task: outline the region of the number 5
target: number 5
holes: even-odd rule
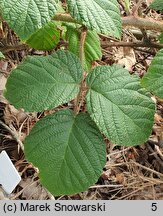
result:
[[[151,208],[152,211],[156,211],[157,209],[157,203],[152,203]]]

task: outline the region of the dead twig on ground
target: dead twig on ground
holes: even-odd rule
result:
[[[17,45],[13,45],[15,46],[9,45],[1,46],[0,48],[0,52],[4,53],[4,54],[9,52],[12,51],[20,51],[28,48],[28,46],[24,44],[19,44]]]
[[[23,152],[24,150],[24,145],[23,144],[17,135],[15,131],[14,131],[8,126],[3,122],[0,120],[0,125],[10,133],[14,140],[16,140],[18,144],[22,150]]]
[[[157,155],[157,151],[156,153],[151,146],[149,146],[151,145],[147,143],[147,145],[146,143],[147,147],[152,154],[156,159],[160,165],[161,166],[163,167],[163,160],[161,160],[161,158]]]
[[[163,48],[163,44],[155,43],[151,42],[147,42],[149,43],[142,41],[144,42],[135,41],[137,42],[125,42],[121,41],[123,42],[111,42],[106,44],[106,42],[102,44],[103,49],[104,48],[115,47],[133,47],[131,48],[139,47],[143,47],[154,48],[161,49]]]

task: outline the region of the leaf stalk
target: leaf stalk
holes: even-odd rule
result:
[[[83,25],[81,29],[80,40],[80,44],[79,57],[82,65],[83,71],[84,69],[84,50],[85,42],[87,34],[87,30],[88,31],[86,27],[84,26]],[[84,98],[82,97],[83,91],[85,87],[85,82],[84,75],[83,73],[83,78],[80,84],[80,89],[76,99],[75,102],[74,110],[76,114],[78,114],[82,105],[84,101]]]

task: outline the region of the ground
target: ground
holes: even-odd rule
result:
[[[54,197],[45,190],[40,183],[38,175],[38,170],[25,160],[23,152],[18,144],[17,140],[23,141],[28,134],[35,123],[41,118],[52,112],[56,112],[56,109],[39,113],[26,113],[22,110],[15,109],[3,96],[3,92],[7,78],[12,70],[28,55],[48,55],[48,52],[38,51],[27,47],[23,47],[19,50],[12,50],[11,46],[18,46],[19,40],[5,22],[3,24],[3,33],[0,29],[0,37],[1,43],[4,43],[2,34],[6,34],[5,44],[8,44],[8,49],[3,50],[6,58],[0,61],[0,118],[1,122],[0,127],[0,151],[6,150],[23,179],[10,196],[4,198],[13,200],[17,199],[26,200],[37,199],[35,200],[50,199],[88,199],[92,200],[96,199],[107,200],[151,200],[155,199],[159,200],[163,200],[163,143],[160,141],[163,140],[163,100],[154,96],[151,98],[155,101],[157,109],[155,116],[155,120],[152,133],[147,142],[138,146],[132,147],[122,147],[116,146],[106,139],[107,155],[107,162],[102,174],[97,183],[91,187],[85,192],[71,196]],[[102,60],[95,63],[95,65],[103,65],[117,63],[122,65],[128,69],[130,73],[134,73],[141,77],[146,73],[151,61],[158,50],[157,48],[139,47],[135,48],[118,46],[110,46],[110,44],[118,41],[114,39],[100,34],[103,55]],[[134,28],[126,29],[123,29],[123,42],[138,42],[142,41],[142,32]],[[144,1],[140,8],[140,11],[144,17],[152,17],[158,20],[162,20],[162,15],[149,9],[149,1]],[[145,32],[147,37],[154,42],[157,42],[158,33],[151,31]],[[126,16],[123,1],[119,1],[121,6],[121,10],[122,16]],[[62,105],[65,107],[73,105],[70,103]],[[131,8],[135,6],[135,1],[132,1]]]

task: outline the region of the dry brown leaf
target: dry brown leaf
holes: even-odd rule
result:
[[[120,174],[116,174],[116,181],[120,184],[124,184],[125,182],[125,177],[123,173],[118,173]]]
[[[36,200],[44,200],[46,199],[48,195],[45,189],[40,185],[38,181],[36,181],[31,178],[28,178],[26,179],[22,181],[21,181],[19,185],[24,189],[22,193],[22,197],[26,199],[27,200],[33,199]]]
[[[6,83],[7,79],[4,75],[0,74],[0,91],[3,91],[5,88]]]
[[[8,63],[7,61],[1,60],[0,63],[0,69],[2,72],[6,72],[7,71]]]
[[[136,59],[135,54],[133,49],[128,47],[126,49],[126,47],[124,48],[119,48],[117,54],[115,55],[117,60],[117,63],[121,65],[127,69],[128,71],[132,71],[132,68],[135,63],[136,63]]]
[[[1,190],[0,188],[0,200],[9,200],[9,198],[7,198]]]
[[[28,116],[28,114],[26,113],[21,109],[18,110],[13,106],[9,104],[7,104],[5,108],[4,114],[4,118],[5,122],[7,125],[11,125],[14,122],[18,123],[16,124],[18,125],[22,123]]]
[[[161,124],[159,123],[163,122],[163,118],[159,115],[156,113],[155,112],[154,119],[154,120],[156,124]]]

